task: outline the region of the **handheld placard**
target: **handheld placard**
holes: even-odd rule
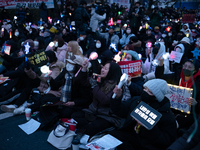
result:
[[[118,85],[118,88],[121,88],[126,81],[127,81],[128,77],[129,76],[125,73],[121,76],[120,81]],[[112,97],[114,99],[116,96],[115,92]]]
[[[4,52],[4,51],[6,44],[7,41],[5,41],[2,51],[3,54]]]
[[[93,60],[97,59],[98,55],[96,52],[92,52],[90,55],[89,59],[86,61],[90,62],[88,61]],[[82,68],[81,66],[80,68],[75,75],[75,77],[76,77]]]

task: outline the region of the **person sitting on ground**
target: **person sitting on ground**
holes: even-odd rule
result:
[[[165,149],[175,141],[177,133],[175,116],[170,109],[170,104],[169,100],[165,95],[167,91],[167,82],[161,79],[153,79],[148,81],[143,85],[144,89],[141,95],[134,97],[129,101],[121,102],[122,94],[122,90],[117,85],[113,91],[117,95],[115,99],[111,99],[111,110],[117,115],[121,117],[126,119],[122,127],[109,132],[112,135],[118,139],[123,142],[117,149],[136,150],[141,149],[161,150]],[[162,114],[162,116],[155,126],[149,130],[144,127],[141,123],[136,120],[132,118],[130,114],[141,101],[145,102],[147,104]]]
[[[80,143],[80,140],[83,135],[83,134],[87,134],[91,136],[92,136],[101,131],[107,128],[120,125],[120,118],[115,115],[111,112],[110,103],[111,96],[113,95],[113,90],[115,86],[116,85],[117,85],[120,79],[122,72],[121,74],[121,69],[117,63],[113,62],[107,62],[101,70],[101,74],[98,76],[102,78],[101,79],[100,83],[95,84],[92,86],[93,88],[92,92],[93,96],[93,100],[88,109],[84,109],[81,111],[72,114],[72,118],[76,120],[78,123],[78,133],[77,135],[71,143],[76,144]],[[88,60],[84,61],[82,67],[83,65],[82,71],[78,74],[81,76],[82,80],[81,79],[82,84],[86,85],[90,84],[91,78],[87,78],[87,72]]]
[[[196,114],[200,114],[200,69],[199,71],[200,64],[198,60],[191,59],[186,61],[183,65],[181,71],[180,71],[177,69],[174,73],[170,74],[165,74],[163,73],[164,71],[163,59],[162,58],[158,66],[157,66],[155,74],[156,78],[166,79],[167,83],[181,86],[187,88],[191,88],[196,89],[196,99],[192,98],[190,98],[189,103],[190,105],[194,105]],[[176,118],[177,121],[179,126],[179,129],[186,128],[186,129],[190,127],[193,124],[194,120],[193,116],[193,112],[192,109],[190,114],[186,114],[181,112],[177,110],[177,111],[173,109],[173,111],[175,114],[179,114]],[[194,98],[194,94],[193,92],[193,96]]]

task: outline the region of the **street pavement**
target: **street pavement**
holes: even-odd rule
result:
[[[12,113],[5,113],[0,110],[0,150],[57,150],[57,149],[47,142],[48,135],[50,134],[50,131],[44,131],[38,130],[35,132],[29,135],[26,134],[23,130],[18,127],[18,125],[23,124],[27,122],[26,119],[25,114],[23,114],[15,116],[14,117]]]

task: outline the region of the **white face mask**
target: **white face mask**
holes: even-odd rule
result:
[[[129,34],[131,33],[131,30],[126,30],[126,33]]]
[[[67,63],[66,66],[66,70],[70,72],[72,72],[74,69],[74,65],[73,65],[69,63]]]
[[[58,42],[56,42],[54,46],[57,47],[58,47]]]
[[[168,36],[172,36],[172,33],[168,33]]]
[[[96,43],[96,48],[100,48],[101,47],[101,43]]]
[[[150,34],[151,34],[151,31],[148,31],[145,33]]]
[[[84,37],[80,37],[80,41],[83,41],[84,39]]]
[[[162,34],[162,36],[164,39],[167,35],[166,34]]]
[[[30,35],[32,32],[33,31],[29,31]]]
[[[6,23],[8,22],[3,22],[4,25],[8,24]]]
[[[19,32],[15,32],[15,36],[19,36]]]
[[[38,41],[34,41],[34,46],[37,47],[39,46],[39,42]]]

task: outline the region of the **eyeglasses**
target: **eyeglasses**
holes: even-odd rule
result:
[[[184,69],[194,70],[194,66],[192,66],[184,64],[183,66],[183,70]]]

